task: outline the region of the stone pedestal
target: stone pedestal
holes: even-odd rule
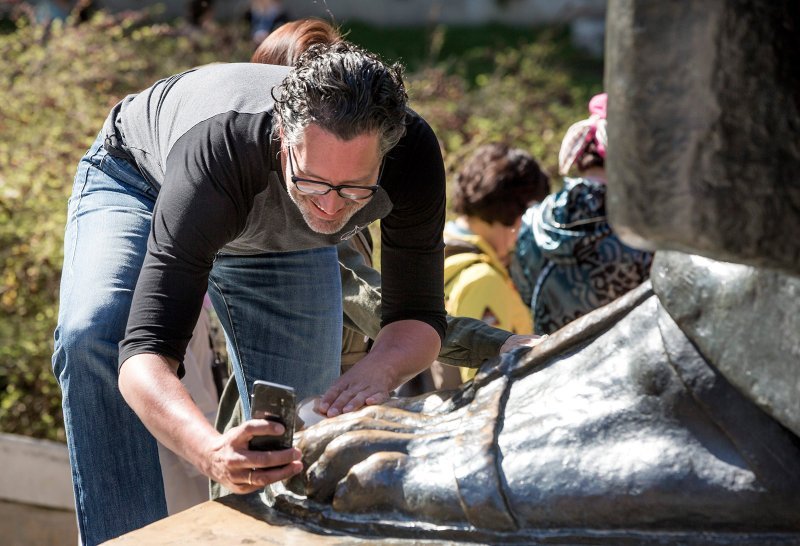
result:
[[[667,2],[611,0],[608,8],[605,81],[608,94],[608,211],[613,228],[632,246],[677,250],[725,261],[775,268],[794,274],[800,273],[800,137],[800,4],[794,0]]]

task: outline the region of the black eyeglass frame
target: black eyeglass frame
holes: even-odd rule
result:
[[[312,195],[325,195],[334,190],[341,198],[358,201],[369,199],[378,191],[379,184],[368,186],[341,184],[337,186],[323,181],[304,178],[296,176],[293,164],[293,151],[291,146],[287,145],[287,154],[289,163],[290,175],[290,179],[300,193]],[[362,197],[355,197],[346,195],[341,192],[350,189],[367,190],[371,193]],[[298,184],[300,182],[323,187],[318,191],[308,191],[301,188]],[[384,160],[382,159],[378,177],[378,182],[380,182],[384,165]]]

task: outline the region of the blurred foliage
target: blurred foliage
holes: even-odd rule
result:
[[[139,90],[143,84],[199,64],[221,60],[246,60],[251,52],[240,31],[219,29],[210,34],[188,28],[148,23],[147,14],[137,13],[114,19],[102,13],[85,24],[55,22],[51,27],[30,24],[19,18],[13,31],[0,35],[0,57],[5,61],[0,83],[0,421],[1,431],[64,440],[59,390],[52,375],[50,362],[57,311],[57,300],[67,202],[77,162],[96,136],[111,105],[127,94]]]
[[[449,178],[477,147],[488,142],[501,141],[528,150],[551,176],[557,174],[558,153],[562,137],[571,123],[588,116],[586,106],[590,97],[601,90],[602,69],[598,68],[595,82],[588,84],[576,83],[575,78],[562,60],[556,42],[546,34],[532,43],[498,51],[492,54],[493,70],[479,73],[471,80],[440,67],[429,68],[409,76],[413,105],[437,131],[443,146]]]
[[[5,61],[0,83],[0,431],[64,441],[59,391],[50,363],[56,319],[66,206],[77,162],[95,137],[110,107],[128,93],[136,92],[157,79],[209,61],[248,61],[251,50],[246,27],[213,25],[200,30],[179,22],[169,25],[153,22],[148,13],[127,13],[113,17],[101,12],[84,24],[71,19],[47,27],[30,24],[23,18],[5,24],[0,32],[0,57]],[[478,28],[372,29],[362,24],[344,27],[350,39],[393,60],[401,60],[409,67],[408,82],[413,107],[429,120],[442,142],[449,177],[478,145],[494,140],[503,140],[531,151],[548,171],[555,174],[560,138],[570,123],[585,116],[587,100],[601,89],[602,64],[571,49],[566,29],[532,31],[491,26]]]
[[[348,39],[380,54],[386,58],[402,62],[411,73],[433,65],[445,63],[451,66],[458,65],[461,76],[471,79],[477,74],[491,71],[493,63],[492,57],[495,51],[526,44],[534,41],[541,31],[525,27],[510,27],[497,24],[488,24],[478,28],[469,26],[436,25],[424,27],[381,28],[356,22],[343,24],[341,29]]]
[[[342,26],[349,39],[379,53],[388,60],[398,60],[406,65],[409,92],[413,108],[425,117],[438,134],[443,147],[449,180],[466,158],[479,146],[491,141],[502,141],[530,151],[551,176],[551,184],[558,186],[557,161],[561,140],[569,125],[588,116],[587,105],[592,95],[602,91],[603,62],[572,47],[567,26],[532,28],[488,25],[479,28],[441,25],[427,28],[379,29],[360,24]]]

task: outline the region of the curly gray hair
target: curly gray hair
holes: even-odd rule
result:
[[[312,123],[343,140],[349,140],[361,134],[376,132],[379,136],[381,157],[394,146],[405,133],[407,95],[402,77],[403,68],[400,64],[386,65],[377,56],[345,41],[335,43],[314,45],[301,56],[294,68],[273,92],[278,121],[283,131],[284,144],[295,145],[302,141],[304,129]]]

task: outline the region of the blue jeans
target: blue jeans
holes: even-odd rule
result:
[[[68,208],[58,324],[55,333],[53,368],[62,390],[64,415],[80,534],[84,545],[97,544],[166,517],[167,513],[156,442],[122,398],[118,388],[118,342],[123,338],[134,290],[146,250],[156,192],[130,163],[106,154],[99,136],[79,164]],[[218,255],[209,280],[209,294],[224,327],[230,356],[245,407],[250,414],[247,393],[254,379],[263,379],[295,386],[299,397],[321,393],[338,377],[342,320],[340,276],[335,247],[314,250],[241,257]]]

